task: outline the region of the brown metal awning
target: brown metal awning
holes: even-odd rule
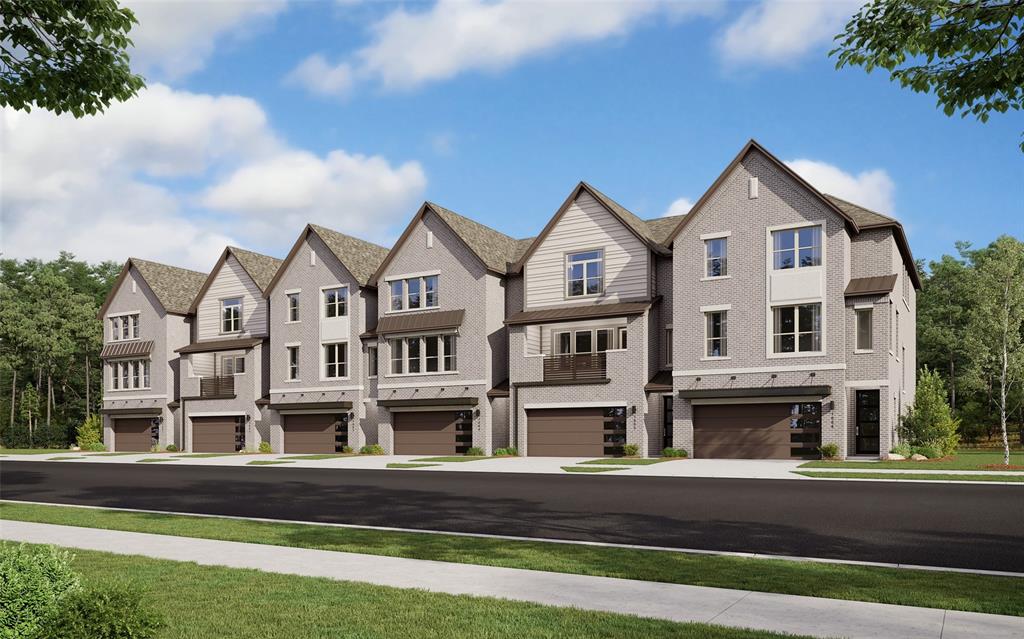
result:
[[[402,333],[409,333],[438,330],[455,329],[461,326],[465,312],[463,308],[454,310],[406,313],[386,316],[380,319],[375,332],[382,335]]]
[[[350,410],[354,404],[350,401],[338,401],[336,402],[305,402],[283,403],[269,403],[270,408],[278,411],[297,410],[322,410],[326,411],[337,410]]]
[[[664,370],[655,374],[645,386],[645,392],[667,392],[672,391],[673,387],[672,375],[670,370]]]
[[[98,413],[109,415],[131,415],[154,416],[158,416],[162,414],[162,409],[159,407],[142,407],[138,408],[101,408]]]
[[[194,342],[184,347],[175,350],[175,352],[182,354],[210,352],[243,349],[249,349],[256,345],[266,341],[266,338],[239,338],[237,339],[228,339]]]
[[[638,315],[643,313],[650,308],[652,302],[646,301],[644,302],[626,302],[583,306],[559,307],[514,313],[505,320],[505,325],[521,325],[551,323],[560,321],[590,319]]]
[[[105,344],[102,349],[100,356],[101,359],[146,356],[152,352],[154,345],[154,341],[132,341],[128,342],[118,342]]]
[[[362,333],[359,335],[360,339],[373,339],[378,336],[377,327],[375,326]]]
[[[883,276],[877,276],[851,279],[845,290],[845,297],[884,294],[891,292],[897,279],[897,275],[887,275]]]
[[[509,379],[506,379],[495,385],[492,389],[488,390],[486,394],[488,398],[496,398],[509,397],[510,393]]]
[[[389,400],[380,400],[377,402],[378,406],[389,408],[412,407],[456,406],[475,405],[479,402],[477,397],[451,397],[449,398],[435,398],[413,399]]]
[[[751,397],[809,396],[816,396],[825,397],[831,395],[831,386],[822,385],[820,386],[789,386],[745,388],[713,389],[692,389],[679,391],[679,398],[694,399],[742,398]]]

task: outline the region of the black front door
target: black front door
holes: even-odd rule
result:
[[[674,395],[663,396],[663,448],[668,448],[672,447],[673,441],[673,413]]]
[[[879,454],[880,418],[880,394],[878,390],[856,391],[857,417],[856,442],[856,454]]]

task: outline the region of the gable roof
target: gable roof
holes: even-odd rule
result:
[[[154,294],[166,313],[181,315],[186,315],[196,295],[201,288],[207,276],[205,273],[136,258],[129,258],[125,263],[120,273],[98,313],[98,317],[102,318],[132,267],[136,269]]]
[[[552,217],[539,235],[532,239],[529,245],[516,261],[512,268],[512,272],[520,272],[527,261],[557,224],[582,192],[586,192],[596,200],[614,217],[639,239],[652,250],[661,254],[668,254],[667,250],[660,242],[655,239],[647,222],[643,220],[586,182],[581,181],[574,189]]]
[[[861,230],[881,228],[891,228],[905,266],[916,288],[920,290],[922,285],[910,247],[904,229],[898,220],[871,210],[829,194],[825,194],[826,198],[856,220]]]
[[[264,296],[268,298],[271,291],[283,275],[287,267],[296,256],[309,234],[314,232],[338,260],[356,279],[361,286],[367,285],[372,275],[387,255],[388,248],[311,223],[306,225],[286,257],[278,268],[274,276],[264,289]]]
[[[427,201],[422,205],[387,255],[369,279],[369,285],[375,285],[398,250],[404,243],[418,222],[420,222],[428,211],[432,212],[451,230],[482,263],[488,271],[501,275],[508,274],[508,266],[521,252],[524,240],[517,240],[500,232],[454,212],[437,204]]]
[[[657,218],[644,221],[653,240],[664,246],[668,246],[666,240],[673,230],[685,216],[685,213],[680,215],[674,215]]]
[[[262,292],[266,292],[266,287],[270,284],[283,260],[236,247],[228,246],[224,250],[194,298],[187,313],[192,314],[196,312],[200,300],[209,288],[229,256],[233,255],[250,278]]]

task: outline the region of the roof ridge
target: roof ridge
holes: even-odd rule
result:
[[[327,227],[313,223],[309,223],[309,226],[317,231],[321,231],[321,230],[340,235],[368,246],[386,251],[390,250],[388,248],[365,239]]]
[[[144,264],[148,264],[161,266],[199,275],[206,277],[208,273],[196,270],[156,261],[135,257],[129,257],[128,260],[134,262],[140,262]]]
[[[890,215],[884,214],[847,199],[834,195],[834,194],[822,192],[822,195],[830,199],[839,201],[852,206],[856,207],[873,214],[890,220],[894,223],[900,224],[898,220]]]
[[[459,213],[435,202],[427,200],[426,202],[429,206],[455,216],[487,230],[501,235],[511,240],[516,241],[516,239],[509,235],[492,227],[482,223],[474,219]]]

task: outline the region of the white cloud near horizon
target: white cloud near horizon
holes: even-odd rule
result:
[[[427,183],[422,167],[415,160],[396,165],[381,157],[353,154],[337,148],[321,156],[289,145],[276,134],[259,103],[244,97],[194,94],[154,83],[133,100],[112,105],[104,114],[79,119],[38,110],[28,113],[5,109],[0,112],[0,140],[4,169],[0,177],[0,209],[3,213],[0,252],[7,258],[49,258],[66,249],[89,261],[122,260],[132,255],[201,270],[209,268],[228,242],[281,255],[308,221],[373,240],[388,242],[395,226],[406,220],[421,199]]]
[[[662,215],[663,217],[686,214],[691,210],[695,202],[686,197],[680,197],[672,202]]]
[[[727,64],[747,63],[763,66],[792,64],[813,49],[817,49],[831,42],[865,0],[829,0],[814,2],[791,0],[762,0],[757,4],[748,8],[718,37],[717,49]]]
[[[895,182],[884,169],[877,168],[864,171],[855,174],[847,172],[834,165],[821,161],[806,159],[795,159],[784,162],[792,169],[821,192],[833,195],[872,210],[892,216],[895,205]]]

